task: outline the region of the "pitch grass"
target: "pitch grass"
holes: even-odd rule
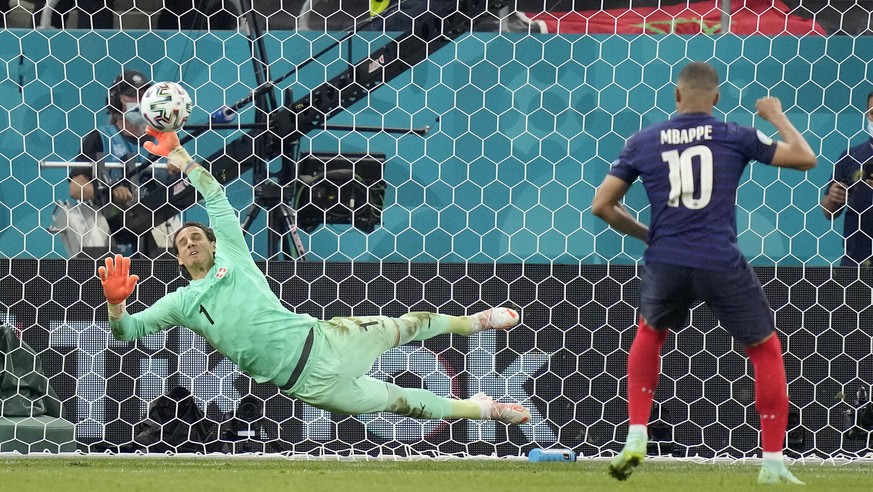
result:
[[[400,491],[407,492],[476,492],[643,491],[647,492],[773,490],[756,484],[757,465],[678,462],[646,462],[624,483],[607,476],[605,460],[585,460],[572,464],[496,460],[340,461],[316,461],[273,459],[230,459],[162,457],[105,458],[99,457],[62,458],[12,458],[0,459],[0,491],[177,492],[219,491],[252,492],[295,491],[312,492]],[[792,465],[792,471],[809,485],[797,490],[835,492],[873,490],[873,465],[856,463],[843,465]],[[783,484],[776,489],[797,488]]]

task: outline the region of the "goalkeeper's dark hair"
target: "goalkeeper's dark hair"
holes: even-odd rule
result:
[[[183,230],[188,227],[196,227],[202,230],[210,242],[216,242],[216,237],[213,229],[202,223],[194,221],[187,221],[173,234],[172,249],[177,258],[179,253],[176,244],[177,235]],[[191,280],[191,276],[186,267],[180,264],[179,266],[179,270],[182,276],[187,280]]]
[[[719,77],[717,72],[711,64],[704,62],[692,62],[685,66],[678,75],[677,84],[683,84],[689,89],[702,92],[712,92],[718,90],[719,82]]]

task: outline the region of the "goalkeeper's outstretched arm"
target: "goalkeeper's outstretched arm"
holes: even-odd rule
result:
[[[127,257],[116,255],[105,260],[105,266],[98,267],[98,273],[106,299],[111,330],[114,337],[123,340],[132,340],[161,330],[176,324],[177,319],[174,308],[177,300],[171,295],[161,299],[151,307],[137,314],[135,319],[126,312],[126,300],[132,293],[139,279],[137,275],[130,275],[131,259]],[[187,174],[200,167],[181,146],[175,133],[162,139],[150,128],[146,131],[158,140],[158,145],[151,141],[145,144],[146,149],[156,154],[168,157],[170,171],[182,170]]]
[[[168,165],[179,169],[188,179],[194,187],[203,197],[210,220],[210,224],[222,249],[230,254],[237,255],[251,261],[251,256],[236,212],[231,206],[221,185],[210,172],[197,163],[181,145],[176,132],[159,132],[149,127],[146,132],[154,138],[156,142],[146,142],[143,147],[150,152],[167,158]]]
[[[222,250],[231,256],[238,256],[252,262],[236,213],[230,205],[222,187],[210,173],[193,159],[181,145],[176,132],[158,132],[148,127],[147,131],[156,141],[143,144],[149,152],[166,157],[171,171],[180,170],[204,198],[216,238],[220,239]],[[182,323],[182,311],[177,292],[170,293],[157,301],[154,305],[134,315],[129,315],[126,310],[126,299],[131,295],[138,280],[137,275],[130,275],[130,259],[118,255],[114,258],[107,258],[106,265],[99,268],[99,274],[107,300],[111,330],[116,339],[132,340]]]
[[[107,303],[111,332],[116,339],[123,340],[133,340],[162,330],[180,324],[178,297],[175,292],[160,299],[152,306],[133,316],[129,315],[126,310],[126,300],[132,293],[139,279],[137,275],[130,275],[130,258],[118,255],[105,259],[105,266],[98,267],[98,273]]]

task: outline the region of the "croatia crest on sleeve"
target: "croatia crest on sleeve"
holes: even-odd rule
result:
[[[223,267],[220,267],[217,271],[216,275],[214,276],[217,278],[222,278],[226,275],[227,271],[227,268]]]

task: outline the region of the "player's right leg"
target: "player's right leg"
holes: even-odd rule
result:
[[[617,480],[626,480],[646,456],[647,446],[647,425],[660,372],[660,352],[667,335],[667,330],[657,330],[649,325],[641,315],[636,335],[631,347],[628,359],[628,396],[629,430],[626,442],[621,452],[610,461],[609,472]]]
[[[467,336],[490,329],[501,330],[507,330],[515,326],[519,321],[519,315],[515,310],[504,307],[495,307],[474,314],[470,316],[455,316],[433,313],[414,312],[403,315],[398,318],[390,318],[397,324],[400,331],[400,345],[413,341],[422,341],[441,334],[452,333]]]
[[[755,401],[761,424],[761,443],[763,460],[758,479],[759,484],[789,483],[802,485],[803,482],[794,477],[783,463],[783,446],[787,428],[788,408],[787,386],[780,340],[773,331],[768,338],[757,344],[745,348],[753,363],[755,378]]]
[[[382,316],[342,317],[320,322],[325,334],[339,335],[343,339],[355,339],[354,344],[360,354],[363,347],[375,359],[388,349],[414,341],[423,341],[439,335],[451,333],[467,336],[489,329],[507,330],[518,324],[519,316],[517,312],[509,308],[496,307],[468,316],[454,316],[442,314],[422,312],[409,313],[396,318]]]
[[[640,288],[640,314],[638,328],[629,352],[627,380],[629,427],[627,440],[622,450],[610,463],[609,473],[618,480],[626,480],[647,455],[647,425],[660,373],[661,351],[670,326],[677,326],[683,323],[692,300],[687,268],[654,263],[645,265]]]

